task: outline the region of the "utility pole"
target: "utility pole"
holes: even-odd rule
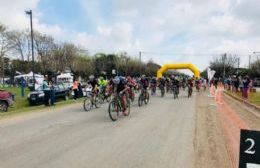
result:
[[[139,75],[141,76],[142,62],[142,57],[141,59],[142,55],[141,56],[142,52],[140,50],[139,52],[139,60],[140,64]]]
[[[31,34],[31,43],[32,57],[32,64],[33,68],[32,66],[33,78],[33,89],[35,89],[35,69],[34,54],[34,45],[33,34],[33,30],[32,15],[32,10],[28,10],[30,11],[26,11],[24,12],[28,15],[30,15],[30,20]]]
[[[142,52],[140,50],[139,53],[139,60],[141,64],[141,56]]]
[[[238,70],[240,66],[240,58],[238,58]]]
[[[249,65],[248,66],[250,70],[251,65],[250,67],[251,61],[251,55],[249,55]]]

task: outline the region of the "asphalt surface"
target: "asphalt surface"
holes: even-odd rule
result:
[[[194,159],[194,151],[193,142],[195,118],[195,96],[189,99],[186,96],[186,92],[181,92],[180,96],[178,100],[173,99],[172,95],[167,95],[164,99],[158,96],[152,97],[148,105],[138,107],[136,101],[132,104],[130,117],[120,117],[118,121],[112,122],[109,118],[107,110],[108,104],[104,104],[101,108],[93,110],[89,112],[84,112],[81,102],[61,108],[46,109],[46,112],[37,112],[11,119],[1,121],[0,126],[0,167],[3,168],[59,168],[74,167],[81,168],[107,168],[128,168],[147,167],[151,168],[168,167],[183,167],[188,168],[193,167]]]

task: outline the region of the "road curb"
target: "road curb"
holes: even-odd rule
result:
[[[240,102],[241,102],[250,107],[256,109],[254,110],[258,110],[260,113],[260,107],[249,102],[243,100],[243,99],[233,95],[232,94],[227,92],[228,91],[224,91],[225,94],[239,101]]]

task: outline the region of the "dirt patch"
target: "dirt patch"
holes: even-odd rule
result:
[[[260,111],[258,111],[249,107],[248,107],[242,103],[228,96],[224,96],[224,101],[228,103],[231,108],[240,116],[242,120],[246,122],[250,129],[256,130],[260,130]]]
[[[197,97],[196,108],[196,118],[194,138],[195,159],[195,163],[194,167],[197,168],[228,168],[232,167],[231,163],[226,146],[224,135],[222,132],[222,127],[219,118],[217,108],[214,104],[213,99],[209,98],[206,93],[202,93]]]

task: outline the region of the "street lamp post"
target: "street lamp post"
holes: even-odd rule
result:
[[[33,33],[33,29],[32,14],[32,10],[28,10],[30,11],[26,11],[24,12],[28,15],[30,15],[30,21],[31,35],[31,43],[32,57],[32,64],[33,68],[32,66],[33,78],[33,89],[35,89],[35,69],[34,54],[34,46]]]

